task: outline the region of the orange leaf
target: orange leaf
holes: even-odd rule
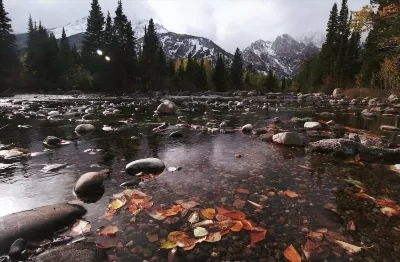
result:
[[[393,208],[389,207],[384,207],[380,209],[382,213],[389,217],[396,216],[400,216],[400,211],[397,210]]]
[[[395,202],[395,201],[388,198],[377,198],[375,201],[375,203],[381,206],[386,207],[390,207],[398,210],[400,209],[400,205]]]
[[[260,227],[253,227],[253,228],[250,235],[251,236],[251,240],[250,244],[252,245],[265,239],[265,237],[267,230]]]
[[[217,214],[215,217],[216,220],[220,222],[223,221],[231,219],[230,218],[220,214]]]
[[[290,190],[287,190],[283,193],[285,193],[285,195],[291,198],[297,198],[299,195],[296,193]]]
[[[98,235],[103,236],[111,236],[115,235],[118,231],[118,227],[114,226],[108,226],[102,229],[98,232]]]
[[[200,205],[200,204],[194,201],[189,201],[187,202],[182,202],[180,205],[185,209],[190,209],[196,206]]]
[[[197,243],[197,241],[196,239],[188,238],[183,238],[179,240],[178,239],[177,244],[178,246],[183,248],[185,250],[190,250],[194,248]]]
[[[201,210],[200,214],[203,219],[212,220],[214,217],[216,213],[215,209],[211,208],[209,208]]]
[[[239,188],[235,190],[237,191],[235,192],[242,194],[250,194],[249,190],[241,188]]]
[[[227,213],[232,211],[224,207],[217,207],[216,209],[218,213],[218,214],[225,215],[223,214]]]
[[[230,233],[230,230],[228,229],[224,229],[226,230],[223,230],[220,232],[222,237],[223,236],[224,236]]]
[[[294,245],[289,245],[285,250],[283,254],[289,261],[294,262],[301,262],[301,258],[297,251],[296,250],[293,246]]]
[[[245,219],[246,216],[245,213],[244,213],[240,211],[231,211],[229,212],[223,214],[223,215],[232,219],[237,220],[241,220]]]
[[[97,247],[102,249],[106,249],[114,247],[118,244],[119,240],[120,241],[118,237],[108,236],[101,236],[97,235],[95,238],[95,242]]]
[[[189,237],[185,232],[179,231],[174,231],[170,233],[169,233],[168,237],[168,241],[172,243],[177,243],[177,242]]]
[[[251,223],[250,222],[250,221],[243,219],[245,220],[241,220],[241,221],[243,225],[243,229],[248,230],[252,230],[252,228],[253,228]]]
[[[242,222],[238,221],[233,221],[235,222],[234,226],[233,226],[229,229],[234,232],[238,232],[242,230],[241,229],[243,228],[243,226]]]
[[[182,206],[180,205],[173,205],[171,208],[160,212],[164,215],[162,216],[173,216],[177,214],[182,211]]]
[[[130,204],[128,207],[128,211],[132,214],[134,215],[138,214],[141,210],[134,204]]]

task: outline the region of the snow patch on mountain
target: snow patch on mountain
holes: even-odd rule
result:
[[[313,32],[308,32],[298,37],[298,41],[307,45],[311,43],[313,43],[316,47],[321,48],[326,38],[326,32],[320,31],[311,31]]]

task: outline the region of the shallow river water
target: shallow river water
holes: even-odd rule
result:
[[[158,235],[159,239],[165,238],[170,231],[183,230],[187,217],[172,225],[155,220],[143,211],[133,219],[133,215],[123,209],[109,221],[103,218],[111,196],[124,190],[120,185],[130,178],[124,171],[126,164],[134,160],[149,157],[160,158],[167,167],[183,167],[180,171],[171,172],[165,171],[157,178],[135,187],[153,198],[154,204],[169,207],[177,200],[196,201],[205,208],[215,208],[220,206],[235,207],[239,202],[249,200],[264,206],[259,210],[247,202],[241,209],[254,226],[259,226],[267,230],[265,239],[250,247],[250,235],[248,231],[233,232],[214,243],[199,243],[190,251],[179,250],[175,255],[176,261],[286,261],[282,252],[292,244],[300,254],[308,233],[320,229],[326,229],[345,237],[346,241],[363,248],[360,252],[351,255],[343,250],[337,250],[328,242],[329,250],[315,257],[332,261],[400,261],[400,226],[398,216],[386,217],[373,202],[353,197],[354,187],[344,180],[349,178],[363,182],[366,194],[375,197],[386,197],[400,202],[400,177],[386,166],[367,162],[363,166],[346,164],[344,160],[330,156],[306,153],[304,148],[291,148],[261,141],[259,137],[238,132],[227,134],[218,133],[212,134],[188,128],[183,138],[173,138],[168,136],[174,129],[169,129],[156,133],[151,130],[163,122],[178,123],[178,116],[166,117],[153,116],[155,107],[140,107],[137,103],[107,100],[107,106],[114,102],[121,113],[110,116],[99,115],[92,123],[97,130],[88,136],[78,137],[74,132],[75,125],[81,123],[80,116],[72,116],[49,119],[0,119],[0,142],[37,152],[44,151],[43,139],[49,135],[72,141],[71,144],[47,151],[43,154],[18,162],[15,168],[0,171],[0,216],[40,206],[76,200],[72,190],[79,176],[87,172],[108,168],[112,170],[110,177],[105,183],[105,194],[95,203],[81,204],[89,211],[84,218],[92,224],[92,232],[87,238],[92,241],[96,235],[95,230],[101,226],[116,225],[119,229],[118,236],[121,243],[107,251],[110,260],[123,261],[168,261],[168,250],[160,250],[158,241],[150,242],[148,238],[149,233]],[[260,108],[240,109],[232,111],[212,105],[189,111],[179,112],[184,118],[181,122],[203,126],[214,119],[218,124],[227,118],[236,129],[249,123],[257,127],[265,127],[273,117],[278,117],[285,122],[293,117],[313,117],[317,120],[332,120],[346,126],[368,130],[380,136],[379,126],[383,124],[393,125],[395,120],[390,116],[381,116],[372,120],[353,116],[351,112],[363,110],[331,107],[324,108],[308,107],[293,103],[281,105],[277,111],[274,104],[269,111]],[[43,108],[64,112],[68,109],[87,105],[103,105],[105,101],[49,99],[37,99],[33,102],[25,104],[33,111]],[[41,172],[46,164],[68,164],[56,172]],[[300,130],[302,125],[282,124],[282,129]],[[335,116],[322,118],[316,114],[323,111],[334,112]],[[292,198],[281,193],[288,190],[295,192],[299,196]],[[335,212],[326,208],[327,204],[335,206]],[[91,154],[87,149],[102,149]],[[348,228],[350,222],[354,223],[355,230]],[[103,130],[104,124],[113,128]],[[17,127],[28,124],[29,128]],[[131,136],[140,136],[135,141]]]

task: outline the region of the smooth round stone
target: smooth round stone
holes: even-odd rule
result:
[[[178,109],[176,105],[172,102],[168,100],[164,100],[157,108],[157,113],[167,115],[172,115],[176,114],[176,113]]]
[[[94,131],[95,131],[95,127],[91,124],[82,124],[78,125],[75,129],[75,132],[79,134],[85,134],[90,133]]]
[[[21,253],[25,250],[26,245],[26,241],[24,239],[20,238],[19,237],[11,246],[9,251],[9,255],[12,259],[13,258],[17,259],[21,257]]]
[[[252,124],[248,124],[244,125],[241,129],[242,132],[245,133],[250,133],[254,128]]]
[[[142,159],[131,162],[126,166],[125,171],[128,174],[133,176],[138,174],[139,173],[143,172],[143,174],[156,174],[154,175],[160,174],[164,171],[165,167],[165,165],[160,159],[154,158],[145,158],[147,159]]]
[[[62,140],[62,139],[59,138],[54,136],[48,136],[44,139],[43,144],[50,146],[56,146],[61,144]]]
[[[322,125],[318,122],[307,122],[304,124],[304,128],[307,129],[321,129],[322,127]]]

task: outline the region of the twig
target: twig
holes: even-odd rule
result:
[[[0,128],[0,130],[3,129],[9,125],[10,124],[6,124],[6,125]]]

